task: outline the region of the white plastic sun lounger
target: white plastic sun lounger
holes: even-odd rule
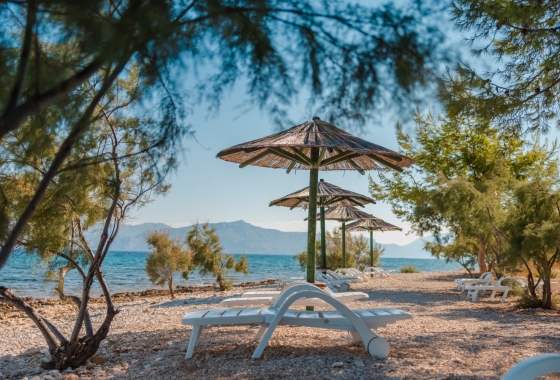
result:
[[[349,331],[355,342],[362,341],[366,350],[373,357],[384,358],[388,356],[390,347],[388,341],[373,333],[371,329],[376,329],[401,320],[412,318],[412,314],[398,309],[377,309],[351,310],[342,303],[311,285],[298,285],[291,288],[279,297],[274,306],[270,306],[250,308],[219,308],[194,310],[185,314],[181,324],[193,326],[191,336],[185,358],[191,358],[203,326],[256,324],[261,326],[254,338],[259,343],[251,358],[260,358],[272,335],[278,325],[286,325]],[[311,298],[319,298],[332,305],[337,310],[331,311],[311,311],[289,310],[290,306],[297,300],[304,297]]]
[[[363,273],[365,273],[371,275],[377,275],[381,278],[384,278],[389,276],[393,271],[391,270],[383,270],[382,268],[369,266],[364,269]]]
[[[257,291],[245,292],[240,296],[244,298],[257,297],[276,297],[280,295],[282,291],[275,290],[277,291]],[[342,292],[344,293],[337,292],[328,287],[328,283],[326,288],[322,290],[331,296],[337,294],[353,295],[357,296],[359,295],[363,295],[366,293],[358,292]],[[297,282],[285,283],[282,290],[298,285],[314,285],[304,281],[299,281]],[[325,284],[324,282],[321,283]]]
[[[254,292],[248,298],[245,294],[237,298],[228,298],[221,301],[219,305],[229,307],[237,306],[260,305],[273,305],[280,296],[287,291],[291,287],[286,287],[282,292],[267,292],[270,293],[276,293],[265,296],[264,295]],[[335,299],[345,304],[359,299],[368,298],[368,294],[361,292],[334,293],[327,288],[322,291],[328,294]],[[301,298],[294,302],[293,305],[298,306],[330,307],[331,305],[321,299],[315,298]],[[292,287],[297,285],[295,283]]]
[[[545,374],[560,371],[560,354],[542,354],[525,359],[515,364],[500,380],[532,380]]]
[[[306,284],[308,283],[305,279],[302,278],[298,279],[279,280],[277,283],[276,291],[279,291],[283,289],[287,286],[292,286],[296,284]],[[346,286],[342,287],[338,285],[333,285],[326,279],[317,275],[316,278],[316,282],[325,283],[330,290],[334,293],[341,292],[345,290],[348,290],[349,286],[347,283]]]
[[[343,275],[355,276],[359,277],[362,281],[369,281],[368,275],[359,271],[358,269],[354,268],[339,268],[334,271],[337,273]]]
[[[350,281],[346,280],[341,280],[333,278],[327,274],[321,273],[323,272],[318,272],[316,275],[316,279],[319,281],[325,282],[333,286],[334,287],[339,287],[341,291],[345,292],[349,290],[350,288]]]
[[[350,275],[348,274],[344,275],[335,271],[329,270],[327,270],[327,274],[335,279],[348,281],[352,283],[358,283],[363,282],[363,279],[356,275]]]
[[[488,284],[488,283],[492,278],[492,272],[485,272],[480,275],[478,279],[471,278],[467,278],[455,279],[454,281],[456,282],[457,286],[457,290],[461,290],[462,292],[464,291],[464,287],[468,284],[474,284],[481,283]]]
[[[503,303],[505,300],[509,291],[509,286],[501,285],[504,280],[512,277],[508,276],[504,276],[497,281],[494,285],[475,285],[465,286],[464,289],[468,291],[467,296],[467,300],[471,298],[474,303],[477,299],[479,293],[483,293],[487,291],[492,291],[490,298],[490,300],[493,300],[497,292],[503,292],[503,294],[500,302]]]

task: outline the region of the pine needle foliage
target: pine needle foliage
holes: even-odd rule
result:
[[[188,278],[192,257],[190,252],[184,246],[180,239],[172,239],[169,235],[169,231],[153,231],[147,234],[146,240],[152,249],[146,261],[146,265],[145,269],[151,282],[154,284],[161,286],[167,285],[169,289],[171,299],[175,299],[173,282],[175,274],[179,273],[186,281]]]
[[[466,42],[471,48],[472,55],[479,61],[485,58],[485,68],[478,70],[464,63],[458,64],[454,70],[441,80],[439,94],[448,114],[455,116],[476,115],[480,118],[493,121],[503,129],[516,132],[537,131],[545,132],[551,128],[560,126],[559,112],[560,78],[558,74],[560,67],[558,57],[560,46],[560,2],[553,0],[453,0],[450,5],[456,28],[465,36]]]
[[[234,279],[226,276],[232,271],[236,273],[248,274],[249,268],[247,260],[244,254],[237,260],[231,255],[225,254],[223,248],[220,244],[220,240],[215,228],[210,228],[207,222],[201,225],[196,223],[188,233],[186,239],[187,245],[193,254],[192,265],[197,268],[202,276],[214,275],[221,292],[231,288]]]
[[[471,272],[476,262],[481,272],[496,269],[505,258],[507,245],[502,235],[497,233],[489,218],[490,212],[496,225],[502,223],[507,216],[505,202],[511,194],[512,185],[516,181],[524,181],[536,175],[535,167],[546,168],[555,166],[553,155],[556,149],[556,144],[541,143],[538,138],[527,142],[517,133],[506,134],[486,121],[474,117],[450,116],[440,115],[437,119],[430,114],[423,116],[417,113],[415,117],[416,126],[415,135],[406,134],[401,128],[397,128],[397,138],[402,152],[415,160],[416,164],[402,173],[380,174],[380,184],[370,179],[370,192],[373,198],[390,203],[395,214],[410,223],[413,231],[420,235],[433,234],[436,241],[426,243],[425,248],[435,257],[458,262]]]

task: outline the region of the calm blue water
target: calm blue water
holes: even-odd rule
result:
[[[150,282],[144,270],[148,252],[110,252],[107,257],[102,267],[111,292],[116,293],[130,291],[135,291],[158,288]],[[45,281],[45,269],[41,264],[24,254],[19,254],[11,257],[7,265],[0,270],[0,285],[12,288],[19,296],[48,297],[54,297],[53,289],[54,283]],[[235,279],[234,283],[304,276],[297,261],[290,256],[284,255],[254,255],[247,255],[249,266],[249,275],[231,274]],[[383,268],[396,270],[407,265],[412,265],[423,272],[447,271],[461,269],[460,265],[456,263],[446,264],[443,260],[429,259],[409,259],[381,258]],[[74,269],[66,276],[65,289],[69,294],[78,294],[81,290],[81,279]],[[187,282],[178,276],[175,284],[194,286],[212,283],[212,277],[203,278],[196,272],[190,274],[190,278]],[[98,297],[101,293],[100,288],[95,283],[93,295]]]

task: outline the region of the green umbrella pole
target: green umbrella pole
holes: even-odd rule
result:
[[[370,230],[370,266],[373,266],[373,232],[374,231]]]
[[[309,196],[308,217],[308,235],[307,258],[307,281],[311,283],[315,282],[316,252],[315,253],[316,247],[315,243],[316,241],[316,230],[317,208],[317,198],[318,176],[318,167],[310,167],[310,174]],[[319,152],[318,148],[311,148],[311,162],[317,162],[319,157]]]
[[[326,246],[325,225],[325,213],[324,206],[320,206],[320,218],[321,240],[321,265],[324,271],[326,270],[327,263],[326,258]]]
[[[307,259],[307,282],[311,283],[315,283],[316,252],[316,236],[317,202],[318,172],[318,167],[310,167],[310,174],[309,196],[308,219],[308,236]],[[311,148],[311,162],[317,162],[319,158],[319,150],[316,148]],[[306,306],[306,310],[313,311],[315,307],[311,306]]]
[[[345,221],[342,221],[342,268],[345,268],[346,266],[346,259],[345,240]]]

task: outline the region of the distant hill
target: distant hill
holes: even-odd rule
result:
[[[277,230],[258,227],[242,221],[233,222],[209,223],[210,227],[215,227],[226,253],[269,254],[292,255],[305,251],[307,243],[307,232],[285,232]],[[146,233],[153,230],[170,230],[170,236],[184,239],[191,226],[176,228],[160,223],[145,223],[140,225],[122,226],[110,249],[114,251],[150,251],[145,239]],[[383,245],[385,252],[382,257],[393,258],[430,258],[429,253],[423,251],[423,242],[420,238],[407,245],[403,246],[392,244]],[[97,240],[96,234],[91,233],[86,238],[93,243]]]

